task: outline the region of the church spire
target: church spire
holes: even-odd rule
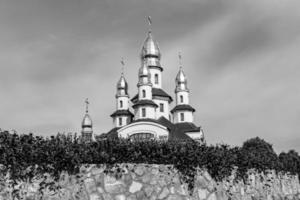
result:
[[[182,66],[182,57],[180,51],[178,55],[179,59],[179,71],[177,75],[175,80],[176,86],[175,92],[183,91],[187,91],[187,92],[189,91],[187,87],[187,79],[183,71]]]
[[[121,76],[118,82],[117,83],[117,94],[115,95],[120,96],[128,96],[128,84],[124,76],[124,69],[125,63],[123,57],[121,60],[122,69],[121,72]]]
[[[161,56],[160,50],[157,43],[154,39],[152,35],[152,29],[151,31],[152,21],[150,16],[148,16],[148,20],[149,26],[148,34],[144,42],[141,53],[141,58],[142,60],[148,57],[152,58],[156,58],[160,60]]]
[[[88,109],[89,103],[88,98],[86,98],[85,103],[85,114],[81,124],[82,130],[81,132],[83,141],[87,141],[88,142],[92,141],[93,128],[93,124],[90,116],[88,113],[89,110]]]
[[[133,114],[129,111],[129,99],[128,88],[128,84],[124,76],[124,69],[125,63],[123,57],[120,62],[121,62],[122,68],[121,72],[121,76],[118,82],[117,83],[117,93],[115,97],[116,99],[116,111],[110,116],[113,118],[113,122],[116,128],[117,127],[121,127],[125,125],[126,125],[132,121]]]

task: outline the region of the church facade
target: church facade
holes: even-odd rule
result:
[[[204,142],[204,136],[202,128],[194,124],[194,114],[195,110],[190,104],[189,98],[190,92],[187,85],[187,78],[183,71],[182,66],[180,66],[179,71],[175,79],[175,105],[171,110],[171,104],[174,100],[168,93],[164,91],[162,87],[163,73],[163,68],[160,63],[161,59],[161,53],[158,44],[154,39],[150,30],[143,44],[140,56],[141,65],[138,71],[137,94],[130,99],[128,91],[128,84],[123,73],[117,83],[115,99],[116,103],[116,109],[111,115],[113,126],[111,130],[101,135],[101,139],[126,138],[136,140],[154,139],[161,140],[195,140],[201,143]],[[92,131],[92,122],[87,110],[82,123],[82,137],[88,140],[92,140],[93,136]]]

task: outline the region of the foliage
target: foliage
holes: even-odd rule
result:
[[[287,153],[283,152],[279,154],[279,159],[282,166],[281,167],[282,171],[283,170],[289,171],[292,174],[300,174],[300,157],[298,153],[293,150],[291,150]]]
[[[238,170],[239,174],[243,177],[248,169],[255,169],[259,172],[271,169],[279,170],[281,165],[280,164],[277,155],[273,149],[272,145],[261,139],[257,137],[248,140],[243,143],[243,145],[240,150],[238,158],[239,161],[238,166]]]
[[[220,180],[230,175],[234,167],[238,168],[240,177],[244,177],[248,169],[254,168],[260,171],[268,169],[275,169],[299,174],[300,164],[300,160],[299,156],[296,152],[282,153],[278,157],[270,144],[259,138],[254,138],[246,141],[242,147],[232,147],[225,145],[208,146],[204,144],[200,146],[198,143],[190,141],[148,141],[134,142],[127,140],[107,140],[88,143],[83,143],[76,137],[68,136],[61,134],[47,138],[31,135],[33,134],[24,135],[12,134],[3,130],[0,134],[0,161],[2,174],[9,174],[11,179],[15,184],[19,181],[30,181],[35,177],[42,177],[46,173],[52,176],[54,180],[58,180],[62,171],[66,171],[70,174],[78,174],[81,165],[86,164],[104,164],[111,167],[119,163],[171,164],[182,174],[183,180],[187,182],[191,190],[195,175],[198,168],[207,169],[213,178]]]

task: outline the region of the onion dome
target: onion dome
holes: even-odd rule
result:
[[[151,33],[149,30],[148,35],[144,42],[141,53],[141,58],[143,59],[147,57],[155,57],[159,59],[161,58],[161,55],[160,50],[158,46],[157,42],[155,42]]]
[[[175,80],[176,86],[176,90],[175,90],[176,92],[183,91],[188,91],[187,84],[187,79],[181,67],[177,75]]]
[[[82,124],[82,128],[88,127],[92,127],[92,122],[91,118],[88,113],[86,113],[83,119]]]
[[[123,74],[123,72],[118,82],[117,83],[117,95],[128,95],[128,84]]]
[[[151,77],[150,71],[147,65],[145,60],[144,60],[141,67],[140,67],[138,75],[139,77],[139,84],[147,84],[151,83],[150,77]]]

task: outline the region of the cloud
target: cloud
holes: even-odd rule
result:
[[[166,91],[173,95],[174,87],[174,79],[178,69],[178,51],[182,51],[184,68],[188,78],[192,103],[197,110],[195,117],[197,124],[203,125],[209,144],[224,141],[231,144],[239,144],[246,139],[258,135],[273,143],[277,150],[294,148],[300,151],[295,141],[300,140],[297,135],[299,114],[299,63],[300,30],[299,26],[300,16],[298,9],[300,4],[297,0],[283,1],[260,0],[262,1],[212,0],[198,1],[194,0],[182,1],[178,0],[166,1],[111,0],[107,1],[88,0],[83,2],[71,0],[26,0],[22,1],[4,0],[0,7],[0,89],[2,96],[0,102],[0,119],[2,128],[15,129],[25,133],[32,132],[44,135],[67,131],[79,131],[84,109],[83,101],[87,96],[91,101],[91,113],[95,126],[95,133],[102,133],[113,127],[109,116],[114,110],[115,85],[120,75],[120,58],[125,57],[125,73],[129,84],[131,97],[136,93],[137,72],[140,62],[138,57],[140,49],[148,28],[145,16],[151,15],[153,20],[152,31],[162,50],[162,62],[164,69],[163,84]]]

